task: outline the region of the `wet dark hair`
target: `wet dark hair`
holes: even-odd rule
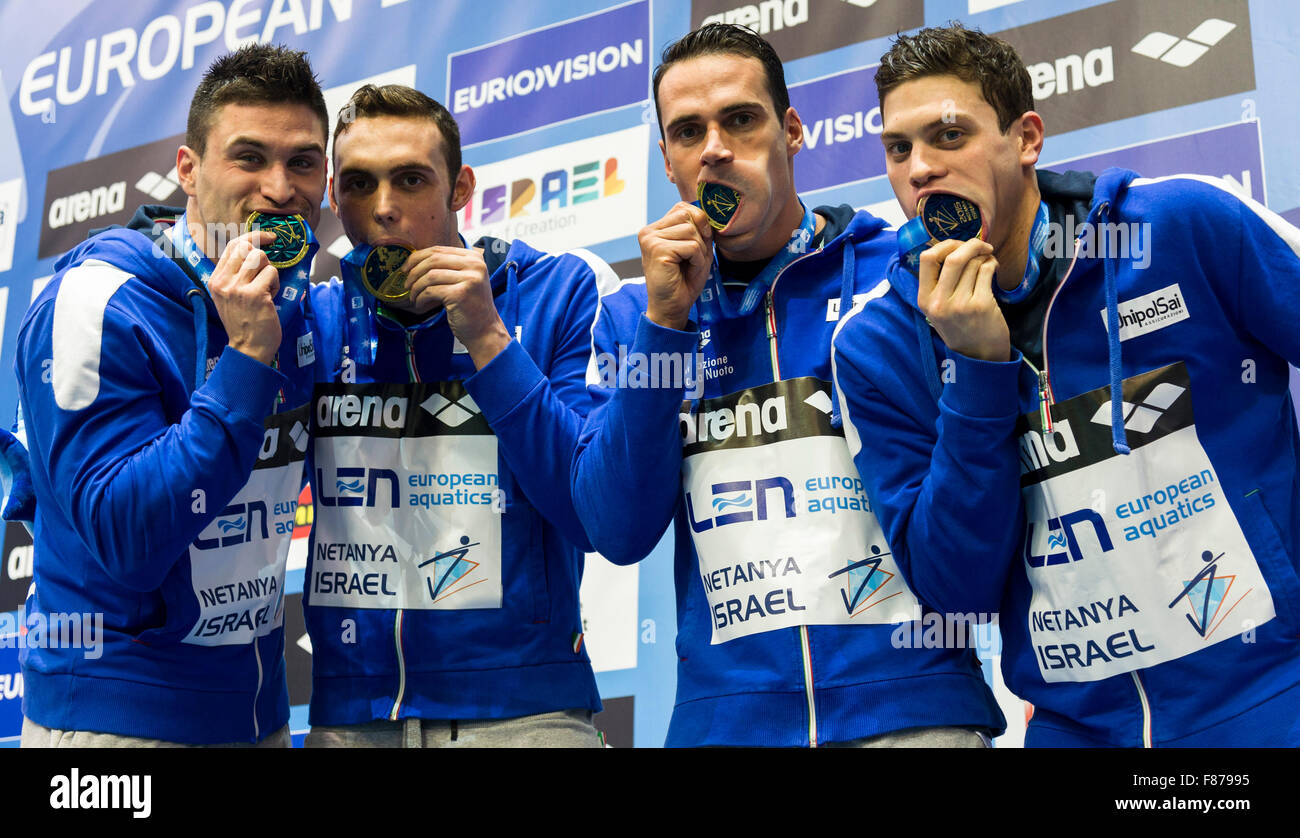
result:
[[[328,132],[329,119],[321,89],[304,52],[276,45],[251,44],[215,60],[203,76],[192,98],[187,120],[186,145],[201,155],[205,152],[206,140],[219,109],[227,104],[300,104],[309,107],[320,119],[323,135]]]
[[[952,22],[949,26],[926,28],[911,36],[899,34],[882,58],[875,80],[882,108],[886,94],[905,82],[933,75],[953,75],[965,81],[979,84],[983,98],[996,111],[1000,131],[1005,133],[1013,122],[1026,112],[1034,109],[1031,79],[1023,62],[1013,47],[1003,40]]]
[[[345,106],[340,110],[334,133],[335,142],[357,119],[382,116],[390,116],[428,119],[436,125],[443,139],[443,154],[449,174],[449,182],[454,187],[462,165],[459,125],[445,106],[421,92],[408,86],[392,84],[380,86],[366,84],[356,90]]]
[[[730,24],[712,23],[693,31],[667,46],[662,53],[661,62],[653,73],[653,94],[662,137],[663,125],[658,95],[660,84],[667,70],[676,63],[707,55],[727,54],[758,59],[764,69],[768,90],[779,121],[783,118],[790,105],[782,61],[770,44],[748,28]]]

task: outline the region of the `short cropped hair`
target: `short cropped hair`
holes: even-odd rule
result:
[[[712,23],[691,32],[666,47],[661,55],[661,62],[653,73],[653,92],[660,129],[663,136],[663,124],[658,96],[661,81],[669,68],[676,63],[707,55],[724,54],[753,58],[759,61],[764,69],[767,88],[778,119],[782,119],[790,106],[789,96],[781,60],[771,45],[749,28],[732,24]]]
[[[883,104],[886,94],[905,82],[933,75],[953,75],[967,82],[979,83],[983,98],[996,111],[1000,131],[1005,133],[1013,122],[1026,112],[1034,109],[1031,80],[1025,65],[1013,47],[1005,41],[954,22],[946,27],[926,28],[911,36],[899,35],[882,58],[875,78],[879,100]]]
[[[334,142],[358,119],[387,116],[429,119],[436,125],[443,139],[443,153],[447,166],[450,184],[454,186],[462,166],[461,142],[458,124],[445,106],[421,92],[408,86],[392,84],[380,86],[366,84],[356,90],[345,106],[340,110],[334,133]]]
[[[321,89],[304,52],[276,45],[251,44],[217,59],[206,71],[192,98],[187,121],[186,144],[202,156],[217,111],[226,104],[300,104],[309,107],[320,120],[323,134],[328,132],[329,118]]]

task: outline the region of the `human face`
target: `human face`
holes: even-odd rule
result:
[[[696,201],[697,185],[702,182],[722,183],[741,193],[739,210],[724,231],[713,234],[717,248],[734,261],[768,258],[785,245],[803,217],[793,183],[793,157],[802,146],[803,125],[793,107],[778,116],[767,88],[763,65],[756,59],[735,54],[704,55],[672,65],[661,80],[657,98],[665,136],[660,143],[669,180],[676,185],[683,202]]]
[[[254,210],[274,215],[300,214],[313,227],[317,226],[326,184],[325,147],[325,126],[307,105],[226,104],[217,111],[208,132],[203,155],[185,145],[178,151],[177,174],[190,200],[187,210],[195,240],[211,258],[219,258],[224,236],[207,235],[214,225],[242,225]]]
[[[1041,118],[1031,110],[1012,123],[1005,134],[999,130],[996,111],[984,100],[979,85],[948,74],[907,81],[887,93],[882,104],[883,126],[882,139],[885,149],[887,173],[894,192],[908,218],[914,217],[919,199],[933,192],[949,192],[976,202],[984,216],[988,239],[998,254],[1010,238],[1017,238],[1029,196],[1037,196],[1034,166],[1041,150],[1043,135]]]
[[[454,183],[449,181],[441,132],[431,119],[410,117],[382,116],[357,119],[335,142],[335,169],[330,192],[331,204],[352,244],[394,244],[417,250],[433,246],[459,246],[455,213],[462,209],[473,194],[474,178],[469,166],[462,166]]]

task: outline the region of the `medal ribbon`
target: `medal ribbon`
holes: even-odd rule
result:
[[[361,244],[349,252],[340,262],[345,301],[347,354],[351,355],[357,364],[374,365],[377,348],[377,334],[375,316],[375,299],[366,288],[361,278],[362,268],[374,248],[367,244]]]
[[[786,265],[809,251],[815,228],[814,213],[800,202],[804,212],[800,227],[794,231],[789,240],[771,259],[745,289],[738,310],[729,298],[722,282],[716,252],[714,257],[709,279],[698,300],[703,320],[716,322],[721,320],[747,316],[755,310],[776,276]]]
[[[1029,242],[1025,274],[1019,286],[1008,291],[1003,289],[995,282],[993,288],[995,295],[1000,302],[1011,304],[1019,303],[1026,299],[1037,285],[1041,270],[1041,261],[1048,232],[1049,218],[1046,203],[1041,201],[1034,221]]]
[[[280,289],[276,299],[276,307],[282,330],[294,311],[299,311],[310,280],[310,268],[315,254],[319,248],[319,244],[310,227],[304,221],[303,226],[306,234],[308,245],[307,253],[296,265],[278,270],[279,274]],[[186,262],[196,273],[206,290],[211,275],[215,270],[215,264],[197,245],[188,230],[187,214],[183,214],[168,233],[168,237]]]

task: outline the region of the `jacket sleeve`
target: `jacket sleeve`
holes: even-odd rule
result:
[[[592,355],[587,378],[593,406],[581,435],[572,473],[575,507],[595,549],[615,564],[630,564],[641,560],[653,550],[672,520],[681,491],[681,447],[680,412],[685,390],[683,386],[620,386],[634,381],[622,359],[648,359],[655,353],[674,353],[684,359],[694,359],[699,333],[662,328],[643,315],[643,304],[629,305],[632,301],[620,292],[604,299],[592,335]]]
[[[1216,273],[1217,278],[1228,283],[1235,293],[1236,310],[1253,336],[1293,365],[1300,365],[1300,331],[1295,327],[1300,316],[1300,231],[1280,216],[1250,198],[1238,201],[1240,235],[1237,265],[1228,265]]]
[[[612,273],[601,261],[594,267],[582,264],[577,282],[568,285],[572,294],[545,374],[516,340],[464,383],[501,442],[501,454],[526,497],[567,539],[586,552],[592,548],[575,510],[569,479],[580,431],[591,404],[584,384],[590,335],[598,300],[596,269]],[[566,262],[577,257],[561,257]]]
[[[1007,574],[1023,530],[1016,445],[1018,354],[1008,363],[982,362],[951,352],[949,374],[937,406],[923,377],[927,374],[916,355],[898,363],[884,362],[851,320],[836,334],[832,354],[834,375],[850,449],[876,514],[904,577],[920,600],[939,611],[953,613],[998,611]]]
[[[170,349],[153,344],[129,313],[110,301],[102,311],[102,334],[54,334],[54,302],[45,303],[20,336],[16,362],[22,406],[27,425],[38,492],[43,484],[49,491],[38,499],[37,515],[51,503],[109,577],[128,588],[143,592],[157,589],[190,544],[247,481],[264,436],[264,420],[286,379],[277,371],[227,347],[206,382],[192,394],[189,407],[175,424],[166,417],[160,380],[155,375],[156,354]]]

